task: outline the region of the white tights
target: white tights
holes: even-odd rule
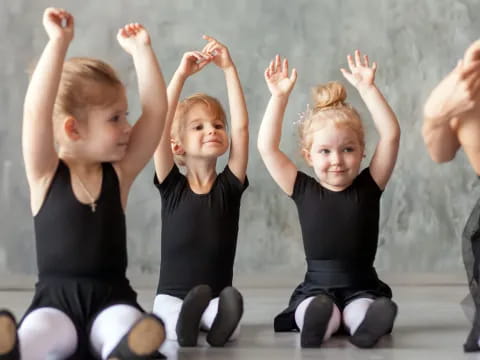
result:
[[[75,352],[77,345],[77,333],[74,324],[66,314],[59,310],[52,308],[39,308],[27,315],[18,331],[20,346],[21,360],[66,359]],[[90,334],[90,341],[94,350],[104,360],[137,320],[143,315],[136,307],[125,305],[114,305],[102,311],[93,322]]]
[[[167,339],[177,341],[176,326],[183,301],[182,299],[173,296],[162,294],[160,294],[155,297],[153,308],[153,312],[163,320],[165,324]],[[209,331],[218,312],[218,306],[219,298],[217,297],[210,301],[201,318],[200,325],[201,329]],[[240,323],[230,337],[229,341],[237,339],[240,333]]]
[[[339,329],[342,319],[344,324],[349,331],[350,335],[354,334],[358,327],[364,319],[369,306],[375,300],[368,298],[357,298],[348,304],[344,309],[342,315],[336,305],[334,303],[332,314],[327,327],[324,338],[324,341],[330,338]],[[295,313],[295,321],[299,329],[302,330],[303,326],[305,313],[308,306],[315,297],[309,297],[301,302],[297,307]]]

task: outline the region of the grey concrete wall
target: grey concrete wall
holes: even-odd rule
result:
[[[293,122],[309,101],[309,88],[317,83],[342,78],[338,68],[346,64],[345,55],[358,47],[379,63],[377,82],[397,114],[403,131],[400,154],[394,175],[383,196],[380,244],[377,259],[378,268],[385,271],[456,272],[461,270],[460,237],[464,222],[480,193],[480,187],[462,152],[453,163],[439,166],[429,160],[420,135],[422,105],[430,89],[456,62],[468,44],[480,35],[480,4],[478,0],[463,1],[441,0],[354,0],[326,1],[308,0],[286,1],[264,0],[184,0],[170,1],[138,0],[66,1],[0,0],[0,106],[2,110],[0,128],[0,275],[34,274],[36,266],[28,190],[21,155],[20,136],[23,99],[28,80],[25,71],[41,52],[47,38],[41,24],[43,8],[50,5],[65,7],[76,16],[76,34],[68,54],[98,57],[109,62],[117,69],[128,86],[132,119],[139,113],[134,72],[131,61],[114,40],[117,29],[126,22],[139,21],[149,29],[166,78],[170,78],[183,52],[203,47],[202,33],[209,34],[228,44],[241,76],[246,95],[251,123],[251,153],[248,172],[251,184],[243,199],[236,264],[237,274],[286,273],[303,269],[304,257],[296,210],[292,201],[277,188],[263,166],[255,147],[256,135],[269,95],[263,79],[263,70],[276,52],[289,57],[290,63],[298,69],[299,77],[286,114],[282,147],[305,170],[297,151],[296,133]],[[155,277],[159,269],[160,245],[160,199],[152,184],[152,163],[136,181],[131,194],[127,211],[130,268],[132,272]],[[220,70],[210,67],[189,81],[184,92],[204,91],[218,97],[226,104],[225,84]],[[369,156],[376,138],[372,122],[354,89],[348,86],[349,99],[363,115],[368,133]]]

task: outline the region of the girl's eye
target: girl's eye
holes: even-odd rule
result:
[[[203,126],[202,125],[198,125],[193,128],[196,130],[202,130],[203,128]]]
[[[215,129],[223,129],[223,124],[216,124],[215,127]]]
[[[326,149],[321,149],[320,148],[319,153],[324,154],[329,154],[330,152],[330,150]]]
[[[114,122],[118,122],[120,120],[120,116],[118,115],[116,115],[110,119],[112,120],[110,121]]]
[[[342,151],[349,153],[349,152],[353,152],[355,150],[353,149],[355,148],[349,147],[346,148]]]

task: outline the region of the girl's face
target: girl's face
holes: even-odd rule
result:
[[[314,171],[318,178],[321,185],[333,191],[341,191],[350,186],[358,174],[363,156],[364,150],[357,136],[353,130],[347,127],[339,127],[332,123],[328,123],[324,126],[316,131],[312,134],[312,144],[309,150],[304,149],[304,155],[309,165],[313,167]]]
[[[176,143],[177,149],[177,153],[183,153],[186,158],[190,158],[215,159],[222,155],[227,151],[229,144],[228,137],[224,121],[215,117],[204,104],[194,104],[185,115],[185,125],[181,132],[180,141]]]
[[[124,88],[118,90],[118,95],[116,101],[108,105],[96,107],[88,109],[88,122],[82,140],[85,151],[91,158],[97,161],[108,162],[120,161],[125,155],[128,147],[131,131],[131,126],[127,120],[128,105]]]

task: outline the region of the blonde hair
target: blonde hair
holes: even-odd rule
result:
[[[312,96],[314,104],[313,108],[306,112],[304,119],[299,124],[299,129],[300,145],[301,149],[310,149],[312,142],[312,135],[315,131],[329,123],[333,123],[336,127],[347,127],[354,131],[363,150],[365,143],[363,125],[359,114],[351,105],[345,102],[347,95],[345,87],[338,82],[329,82],[317,86],[312,89]]]
[[[73,116],[80,121],[84,121],[86,112],[89,107],[107,105],[115,102],[118,97],[118,91],[124,86],[111,66],[101,60],[89,58],[77,57],[65,61],[62,72],[58,91],[53,111],[54,126],[67,116]]]
[[[186,116],[193,106],[198,104],[202,104],[206,106],[211,115],[220,120],[224,123],[225,127],[227,126],[226,114],[219,100],[204,93],[196,93],[180,101],[177,106],[171,128],[171,139],[176,140],[181,139],[186,126]],[[181,166],[185,166],[184,156],[175,154],[174,157],[177,164]]]

